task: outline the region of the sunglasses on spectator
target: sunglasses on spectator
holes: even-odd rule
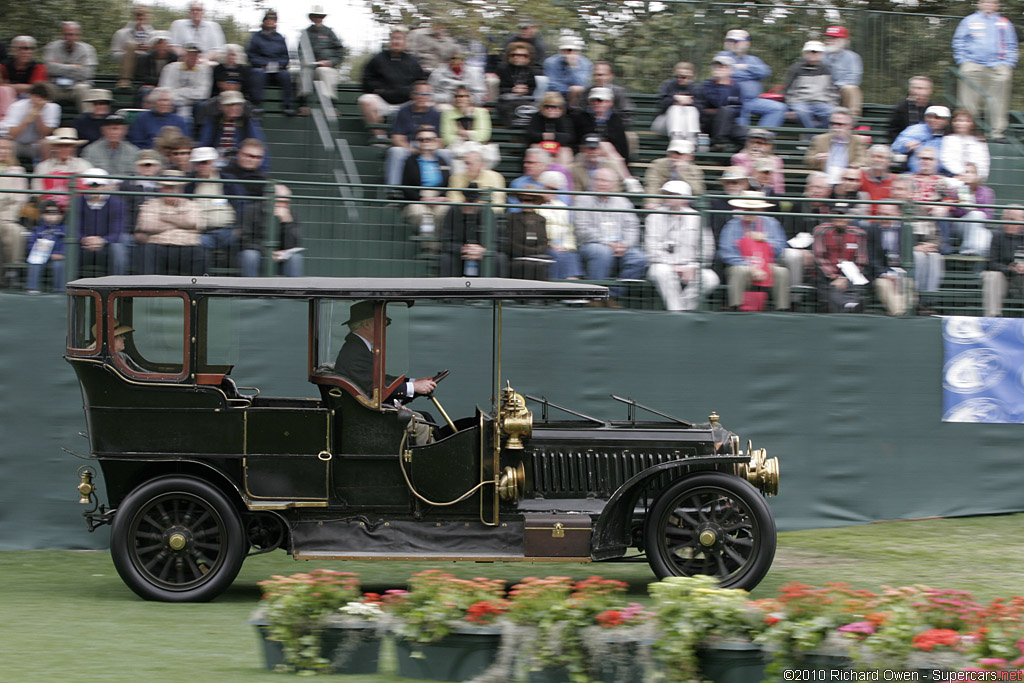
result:
[[[185,151],[174,151],[170,153],[170,156],[180,156],[189,155],[192,153],[188,150],[183,150]]]
[[[465,93],[456,93],[454,96],[457,98],[466,98],[470,97],[470,95]]]
[[[556,104],[545,104],[544,103],[543,108],[548,109],[561,109],[561,106]]]
[[[242,152],[241,154],[242,156],[254,159],[263,159],[265,155],[261,154],[255,154],[247,152]]]
[[[853,124],[849,122],[835,121],[830,121],[830,125],[833,126],[843,126],[843,127],[852,125]]]
[[[437,140],[439,138],[436,136],[431,136],[433,135],[429,136],[419,136],[415,139],[420,142],[425,141]]]
[[[692,76],[685,74],[681,74],[683,75],[677,75],[674,77],[678,80],[689,80],[693,77]]]
[[[430,92],[414,91],[413,94],[417,96],[429,97],[433,94]]]
[[[858,182],[862,179],[856,176],[844,176],[843,175],[842,180],[848,182]]]
[[[514,53],[510,56],[515,57],[528,58],[531,56],[527,53]]]

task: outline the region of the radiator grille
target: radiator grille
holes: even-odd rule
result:
[[[535,450],[530,457],[534,493],[549,498],[597,497],[606,499],[620,486],[630,478],[646,469],[662,463],[684,459],[696,455],[695,449],[675,449],[665,452],[604,451],[600,450],[551,450]],[[657,488],[665,486],[670,478],[677,475],[667,473],[656,477]]]

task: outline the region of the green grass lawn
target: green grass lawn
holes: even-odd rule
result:
[[[326,567],[359,573],[368,591],[404,586],[407,576],[428,566],[416,563],[297,563],[282,553],[250,558],[232,588],[215,602],[204,604],[167,604],[143,602],[121,583],[106,552],[39,551],[0,551],[0,681],[237,681],[282,680],[284,676],[263,670],[254,629],[245,622],[259,599],[258,581],[269,576]],[[895,522],[781,534],[775,564],[753,596],[768,597],[790,580],[819,585],[826,581],[847,581],[859,588],[917,584],[969,590],[982,600],[1024,592],[1024,514],[963,519]],[[513,582],[525,576],[568,575],[581,578],[595,574],[628,581],[632,599],[646,602],[646,585],[654,579],[646,564],[505,564],[449,564],[442,567],[461,576],[490,576]],[[369,677],[340,677],[336,680],[370,683],[403,680],[390,673]],[[392,659],[386,657],[382,667],[393,669]]]

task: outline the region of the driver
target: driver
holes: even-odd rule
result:
[[[368,395],[372,389],[373,345],[375,322],[373,317],[374,305],[372,301],[360,301],[351,307],[349,320],[344,323],[351,331],[346,337],[335,363],[335,372],[350,378],[359,390]],[[383,400],[387,402],[396,401],[407,402],[419,395],[429,395],[436,389],[437,383],[432,377],[426,377],[403,382]],[[430,428],[425,422],[422,414],[412,411],[415,417],[415,423],[413,429],[413,445],[429,443],[433,440]],[[389,376],[385,378],[389,383],[396,378]]]

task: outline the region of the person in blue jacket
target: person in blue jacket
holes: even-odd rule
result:
[[[788,107],[784,102],[760,97],[762,90],[761,81],[770,77],[773,70],[760,59],[747,53],[750,46],[750,35],[746,30],[734,29],[727,32],[725,42],[725,49],[719,55],[727,55],[733,59],[733,78],[740,87],[743,102],[738,124],[749,127],[751,115],[757,113],[760,117],[757,124],[761,127],[778,127],[783,125]]]
[[[1010,100],[1013,70],[1018,60],[1018,41],[1014,27],[1008,19],[999,14],[1000,0],[978,0],[978,11],[963,19],[956,29],[952,42],[954,60],[959,67],[958,99],[976,120],[979,116],[982,100],[985,100],[991,141],[999,143],[1007,143],[1004,134],[1008,124],[1007,111]]]
[[[57,203],[50,198],[42,202],[39,209],[40,221],[27,240],[28,259],[27,290],[28,294],[40,294],[43,268],[49,263],[54,291],[61,292],[65,291],[65,270],[64,239],[66,232],[63,222],[63,213]]]
[[[267,11],[263,19],[261,30],[253,34],[247,49],[247,55],[251,66],[252,80],[251,94],[255,113],[262,113],[262,106],[266,81],[273,81],[281,88],[283,100],[283,113],[287,116],[294,116],[296,112],[293,106],[291,77],[288,69],[289,53],[285,38],[276,30],[277,22],[277,12],[271,9]]]
[[[710,135],[715,150],[726,149],[730,144],[736,148],[728,151],[736,152],[743,148],[747,130],[736,121],[741,113],[742,100],[740,88],[732,77],[733,59],[725,55],[716,55],[712,61],[712,78],[705,80],[700,87],[696,100],[701,114],[701,129]]]
[[[190,126],[184,118],[174,112],[173,92],[168,88],[158,88],[152,90],[147,99],[150,109],[136,116],[129,127],[128,140],[141,150],[153,148],[154,139],[160,135],[164,127],[171,126],[178,128],[184,136],[191,136]]]
[[[544,63],[544,74],[548,79],[548,91],[558,91],[566,100],[570,108],[581,106],[583,96],[590,87],[593,70],[593,63],[582,54],[584,45],[581,39],[572,35],[563,35],[559,42],[559,54],[547,58]]]
[[[891,147],[894,153],[908,155],[907,164],[910,171],[917,174],[920,169],[919,153],[924,149],[934,149],[937,155],[941,154],[942,139],[948,128],[951,115],[947,107],[939,105],[931,105],[925,112],[925,122],[912,125],[900,133],[894,141]]]

